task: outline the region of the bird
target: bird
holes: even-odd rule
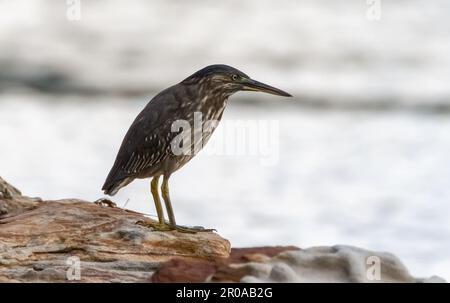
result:
[[[274,87],[252,79],[248,75],[233,67],[222,64],[213,64],[199,70],[179,83],[161,91],[151,100],[137,116],[126,133],[112,167],[104,183],[102,189],[106,195],[113,196],[121,189],[136,179],[152,178],[150,188],[158,218],[158,222],[148,224],[155,229],[162,231],[176,230],[182,232],[193,233],[212,230],[197,226],[190,227],[177,225],[169,193],[169,179],[173,173],[188,163],[207,142],[221,119],[229,97],[238,91],[249,91],[262,92],[285,97],[292,97],[289,93]],[[161,193],[167,213],[169,221],[165,220],[164,213],[158,189],[160,176],[162,178]],[[180,126],[192,126],[196,118],[201,117],[200,126],[193,130],[187,131]],[[208,123],[208,127],[204,129],[208,121],[214,121],[218,123]]]

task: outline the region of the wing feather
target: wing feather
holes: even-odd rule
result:
[[[125,135],[114,163],[102,188],[107,193],[117,191],[116,186],[121,184],[124,179],[129,178],[133,179],[141,172],[150,168],[163,160],[167,146],[172,135],[168,135],[171,131],[171,122],[180,119],[180,102],[172,92],[173,87],[163,91],[152,99],[136,118]]]

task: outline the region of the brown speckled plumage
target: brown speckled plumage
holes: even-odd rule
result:
[[[106,194],[113,195],[121,188],[125,186],[137,178],[157,177],[162,175],[166,180],[175,171],[180,168],[195,156],[196,153],[176,155],[172,152],[171,143],[180,132],[172,131],[172,124],[176,121],[183,120],[189,122],[193,129],[195,113],[201,113],[203,125],[206,121],[215,120],[220,121],[229,96],[238,91],[245,90],[261,91],[278,95],[287,96],[291,95],[280,90],[250,79],[247,75],[236,69],[226,65],[211,65],[195,73],[181,82],[160,92],[152,99],[135,119],[124,138],[113,166],[107,177],[102,189]],[[195,146],[194,152],[200,150],[208,140],[217,125],[211,123],[207,132],[201,132],[201,136],[192,136],[191,146]]]

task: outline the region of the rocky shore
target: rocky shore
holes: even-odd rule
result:
[[[166,232],[157,231],[138,223],[152,220],[142,214],[117,207],[110,200],[100,200],[93,203],[75,199],[51,201],[23,196],[20,191],[0,178],[0,282],[213,282],[420,282],[444,282],[440,277],[414,278],[396,257],[388,253],[374,252],[350,246],[316,247],[303,249],[293,246],[275,247],[231,248],[230,242],[214,232],[206,232],[191,234],[174,231]]]

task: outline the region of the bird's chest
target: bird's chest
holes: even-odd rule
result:
[[[178,169],[191,160],[206,144],[220,122],[223,112],[226,106],[226,99],[224,102],[211,105],[210,103],[196,104],[196,106],[192,106],[189,110],[184,112],[185,121],[189,124],[183,124],[182,131],[176,134],[177,139],[175,145],[179,147],[183,151],[175,157],[174,165],[177,166],[173,169]]]
[[[189,150],[191,151],[190,155],[194,155],[203,148],[217,127],[222,117],[223,112],[226,106],[226,100],[219,102],[210,102],[205,98],[193,106],[190,107],[189,110],[184,113],[186,119],[189,124],[183,127],[183,142],[190,146]]]
[[[202,135],[202,140],[205,141],[204,144],[206,144],[206,142],[209,138],[217,127],[222,117],[223,112],[226,106],[226,100],[210,104],[206,103],[198,110],[199,117],[199,121],[201,118],[201,130],[199,129],[196,131],[201,131]],[[197,127],[200,123],[197,120]]]

